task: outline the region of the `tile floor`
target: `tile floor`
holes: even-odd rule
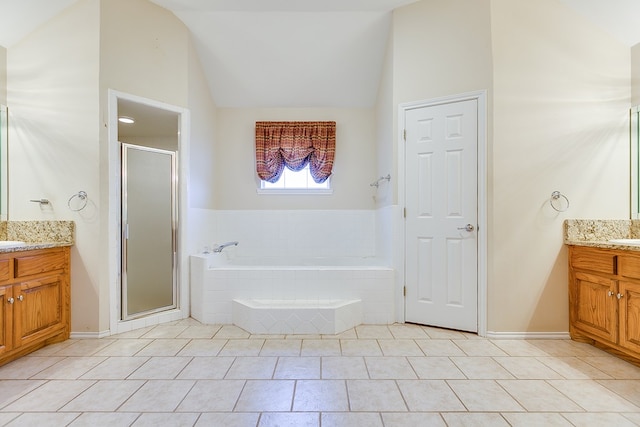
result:
[[[486,340],[470,334],[413,325],[363,325],[336,336],[271,336],[251,335],[236,326],[204,325],[190,319],[97,340],[72,340],[53,345],[0,368],[0,425],[18,426],[352,426],[640,426],[640,369],[588,345],[562,340]]]

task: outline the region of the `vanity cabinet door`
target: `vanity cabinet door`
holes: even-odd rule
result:
[[[63,307],[64,275],[54,275],[21,283],[14,286],[15,311],[14,315],[15,327],[15,342],[16,346],[28,344],[65,328],[65,324],[63,320]]]
[[[1,286],[0,289],[0,355],[1,355],[9,351],[13,348],[13,336],[12,332],[13,324],[13,309],[14,303],[11,302],[12,294],[12,286]]]
[[[570,309],[571,322],[574,327],[585,332],[613,343],[617,343],[618,332],[617,300],[615,296],[616,290],[616,281],[608,277],[580,272],[576,272],[574,283],[571,289],[570,299],[572,303]]]
[[[620,326],[620,345],[630,350],[640,353],[640,283],[621,281],[619,284],[619,293],[615,295],[618,299],[620,314],[619,320]]]

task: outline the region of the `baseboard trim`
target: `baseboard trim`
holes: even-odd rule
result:
[[[97,339],[104,338],[112,335],[111,334],[111,333],[108,329],[107,331],[97,332],[71,332],[70,334],[70,338],[73,339]]]
[[[518,339],[523,340],[546,339],[552,339],[563,340],[570,339],[570,335],[569,332],[487,332],[486,338],[499,340],[502,339]]]

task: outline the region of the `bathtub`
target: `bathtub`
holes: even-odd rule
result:
[[[394,270],[373,258],[344,257],[340,258],[316,257],[299,258],[251,257],[239,257],[229,258],[223,254],[196,254],[190,257],[191,299],[191,316],[203,323],[210,324],[235,324],[255,334],[336,334],[362,323],[373,324],[390,324],[395,320],[394,291]]]

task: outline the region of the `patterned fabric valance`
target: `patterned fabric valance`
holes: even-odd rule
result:
[[[256,150],[256,166],[258,175],[262,180],[274,183],[280,178],[285,166],[293,171],[298,171],[304,168],[308,163],[310,167],[310,174],[316,183],[322,183],[331,175],[335,152],[335,140],[336,122],[332,121],[310,122],[299,122],[256,122],[256,132],[255,136]]]

